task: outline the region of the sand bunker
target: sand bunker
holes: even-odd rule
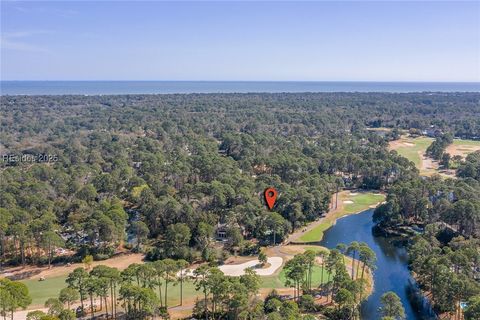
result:
[[[344,203],[346,204],[350,204],[355,203],[353,201],[349,200],[345,200]]]
[[[464,158],[470,153],[472,153],[480,150],[480,145],[464,145],[452,144],[447,147],[446,152],[450,154],[452,156],[456,156],[456,155],[460,156]]]
[[[350,196],[354,196],[358,195],[358,193],[350,193]]]
[[[269,257],[267,261],[270,265],[269,267],[265,268],[257,268],[255,267],[261,263],[257,259],[240,264],[230,265],[223,265],[218,268],[226,275],[231,276],[239,276],[245,274],[244,269],[252,267],[258,275],[263,276],[268,276],[273,274],[277,270],[281,267],[283,260],[281,257]]]

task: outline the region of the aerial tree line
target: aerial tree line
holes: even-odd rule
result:
[[[17,160],[7,159],[1,162],[0,199],[0,251],[2,264],[48,264],[66,261],[79,261],[89,253],[96,259],[106,259],[122,247],[146,252],[151,260],[168,258],[211,261],[224,259],[228,253],[253,253],[261,245],[281,243],[289,233],[327,212],[332,194],[340,188],[386,188],[397,180],[415,176],[414,166],[405,159],[386,150],[386,140],[364,129],[369,121],[349,117],[347,113],[364,114],[364,104],[356,95],[296,95],[220,94],[216,95],[109,96],[99,97],[67,96],[1,97],[2,125],[0,129],[2,147],[6,154],[18,156]],[[266,210],[261,193],[267,186],[275,186],[279,192],[277,204],[272,212]],[[219,251],[211,244],[219,229],[225,232],[225,251]],[[21,155],[54,155],[54,161],[21,161]],[[362,98],[371,101],[387,97],[366,95]],[[369,114],[373,118],[380,117],[375,106]],[[350,107],[339,107],[337,99]]]
[[[376,210],[375,219],[381,228],[403,230],[413,226],[421,230],[411,243],[412,266],[425,290],[431,292],[435,307],[442,312],[459,313],[459,301],[471,300],[467,317],[478,296],[478,282],[467,280],[478,279],[478,266],[480,156],[477,152],[458,162],[457,179],[420,178],[414,164],[387,149],[388,140],[398,138],[400,129],[419,131],[434,126],[445,133],[438,137],[427,152],[435,158],[442,159],[446,146],[453,136],[474,139],[480,138],[480,95],[476,93],[422,93],[400,94],[374,93],[303,93],[299,94],[202,94],[180,95],[66,96],[0,96],[0,107],[0,265],[49,265],[60,262],[80,261],[91,254],[95,260],[105,259],[123,249],[145,252],[147,260],[221,263],[230,254],[256,254],[261,246],[281,243],[289,234],[327,213],[332,195],[341,188],[381,189],[388,192],[387,202]],[[135,280],[123,280],[122,298],[126,309],[133,314],[149,312],[150,299],[166,306],[165,296],[153,298],[149,287]],[[270,185],[280,192],[273,211],[266,210],[261,194]],[[71,289],[78,290],[82,301],[103,293],[94,292],[93,286],[80,289],[71,284]],[[289,279],[298,294],[308,285],[308,268],[304,275],[307,280]],[[221,303],[202,312],[239,312]],[[285,319],[294,306],[283,303],[276,309]],[[394,129],[384,136],[365,129],[378,127]],[[343,288],[343,283],[329,290],[332,300]],[[90,272],[84,277],[98,283],[102,277]],[[337,297],[349,305],[353,298],[344,294]],[[245,286],[237,280],[227,279],[232,287]],[[448,285],[459,287],[455,292],[444,293]],[[215,238],[222,239],[222,246],[215,245]],[[395,303],[395,298],[386,297],[385,301]],[[339,266],[338,277],[346,274]],[[296,269],[297,258],[289,267]],[[354,308],[341,308],[340,313]],[[139,304],[138,297],[146,300]]]

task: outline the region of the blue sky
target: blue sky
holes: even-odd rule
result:
[[[390,1],[376,2],[209,2],[111,1],[47,2],[5,1],[1,0],[1,80],[233,80],[408,81],[480,81],[480,2],[394,2]]]

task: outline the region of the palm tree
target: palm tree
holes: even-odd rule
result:
[[[361,275],[361,279],[363,282],[365,268],[367,267],[371,269],[372,270],[375,268],[376,256],[375,252],[371,249],[365,244],[361,244],[360,249],[359,260],[363,263]],[[360,300],[361,302],[363,291],[362,293],[363,289],[360,293]],[[358,269],[357,272],[358,274]]]
[[[164,259],[165,270],[164,274],[165,284],[165,297],[164,295],[165,303],[165,308],[168,308],[167,297],[168,299],[168,284],[170,281],[174,281],[176,278],[176,274],[178,270],[178,266],[175,260],[171,259]]]
[[[163,307],[162,292],[161,288],[162,286],[162,279],[164,278],[165,270],[165,264],[163,260],[158,260],[152,263],[155,270],[156,279],[156,283],[158,287],[159,295],[160,305],[161,309]]]
[[[90,300],[90,305],[91,317],[93,320],[94,314],[94,309],[93,298],[98,289],[97,289],[99,285],[99,279],[93,276],[89,276],[86,280],[85,284],[86,288],[86,291],[89,296]]]
[[[343,262],[345,265],[345,258],[344,254],[345,255],[347,250],[347,246],[343,243],[339,243],[336,245],[336,249],[343,255],[342,260],[343,258]]]
[[[115,300],[116,292],[116,285],[120,279],[120,272],[116,268],[110,267],[103,265],[98,265],[93,268],[90,274],[100,279],[101,289],[98,289],[101,291],[101,295],[106,294],[106,296],[104,296],[106,312],[108,318],[108,306],[107,302],[108,290],[109,288],[110,290],[111,313],[113,318],[115,315],[115,309],[116,302],[115,304],[116,298]]]
[[[356,280],[359,276],[360,268],[360,264],[361,262],[360,257],[357,259],[356,274]],[[360,256],[361,250],[362,247],[366,247],[369,248],[367,244],[364,242],[360,242],[359,245],[358,252],[359,256]]]
[[[84,307],[84,298],[86,286],[86,281],[88,277],[88,274],[83,268],[79,267],[80,268],[76,268],[73,272],[69,274],[66,280],[68,287],[72,288],[77,289],[80,295],[81,307],[83,313]]]
[[[340,259],[340,252],[336,249],[332,249],[329,254],[326,260],[326,268],[329,274],[328,275],[328,282],[330,282],[330,277],[334,272],[335,271],[338,264],[341,263]],[[328,299],[328,294],[327,296],[327,301]],[[332,293],[333,295],[333,290]]]
[[[196,286],[196,290],[198,290],[202,289],[204,294],[204,307],[205,319],[207,320],[208,318],[208,292],[209,294],[208,278],[210,274],[210,268],[209,266],[205,264],[194,270],[195,281],[194,282]]]
[[[117,290],[116,289],[117,285],[120,281],[120,272],[115,268],[111,267],[110,269],[110,266],[106,275],[107,279],[109,280],[111,301],[111,305],[113,317],[115,320],[116,316],[116,308],[117,302],[116,304],[117,298],[116,299],[117,294]]]
[[[151,263],[147,263],[138,266],[135,271],[141,285],[143,287],[153,288],[155,285],[155,280],[154,282],[156,270],[155,269]]]
[[[187,261],[182,259],[177,261],[177,269],[181,270],[180,271],[180,305],[183,305],[183,279],[184,275],[183,273],[185,268],[189,265]]]
[[[323,292],[324,280],[323,282],[324,278],[325,264],[325,260],[329,252],[321,250],[323,251],[318,252],[317,254],[321,259],[322,260],[321,265],[322,268],[321,273],[321,281],[320,285],[322,286],[322,290]]]
[[[100,298],[100,310],[104,309],[103,308],[103,304],[105,304],[105,308],[107,317],[108,317],[108,311],[107,304],[108,290],[109,288],[108,279],[104,278],[97,278],[97,284],[95,288],[95,295]]]
[[[76,301],[79,297],[79,294],[77,290],[73,288],[67,287],[61,290],[59,294],[59,300],[63,303],[67,303],[67,308],[70,309],[71,303]]]
[[[356,241],[354,241],[350,243],[350,244],[347,248],[346,253],[352,255],[352,272],[351,277],[353,281],[354,279],[354,270],[355,258],[356,254],[359,250],[359,243]]]
[[[307,280],[306,282],[308,290],[311,290],[312,284],[312,275],[313,267],[315,263],[315,252],[312,250],[306,250],[303,254],[305,263],[306,263],[308,269],[307,270]]]

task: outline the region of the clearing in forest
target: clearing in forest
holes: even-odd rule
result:
[[[446,150],[446,152],[450,154],[452,157],[458,155],[464,158],[470,153],[478,151],[480,151],[480,141],[476,140],[475,140],[454,139],[453,143],[448,146]]]
[[[434,140],[433,138],[425,137],[418,137],[414,138],[405,136],[402,136],[399,140],[391,141],[389,144],[389,150],[395,150],[402,156],[415,163],[415,166],[420,170],[422,170],[422,164],[426,150]]]
[[[347,215],[361,212],[375,206],[379,203],[385,201],[385,195],[379,193],[369,192],[356,192],[344,191],[339,194],[338,202],[339,202],[338,208],[332,210],[327,214],[325,218],[322,218],[316,222],[312,223],[310,227],[307,227],[307,231],[297,239],[291,239],[292,242],[296,242],[305,243],[322,241],[324,231],[331,227],[337,219]]]

